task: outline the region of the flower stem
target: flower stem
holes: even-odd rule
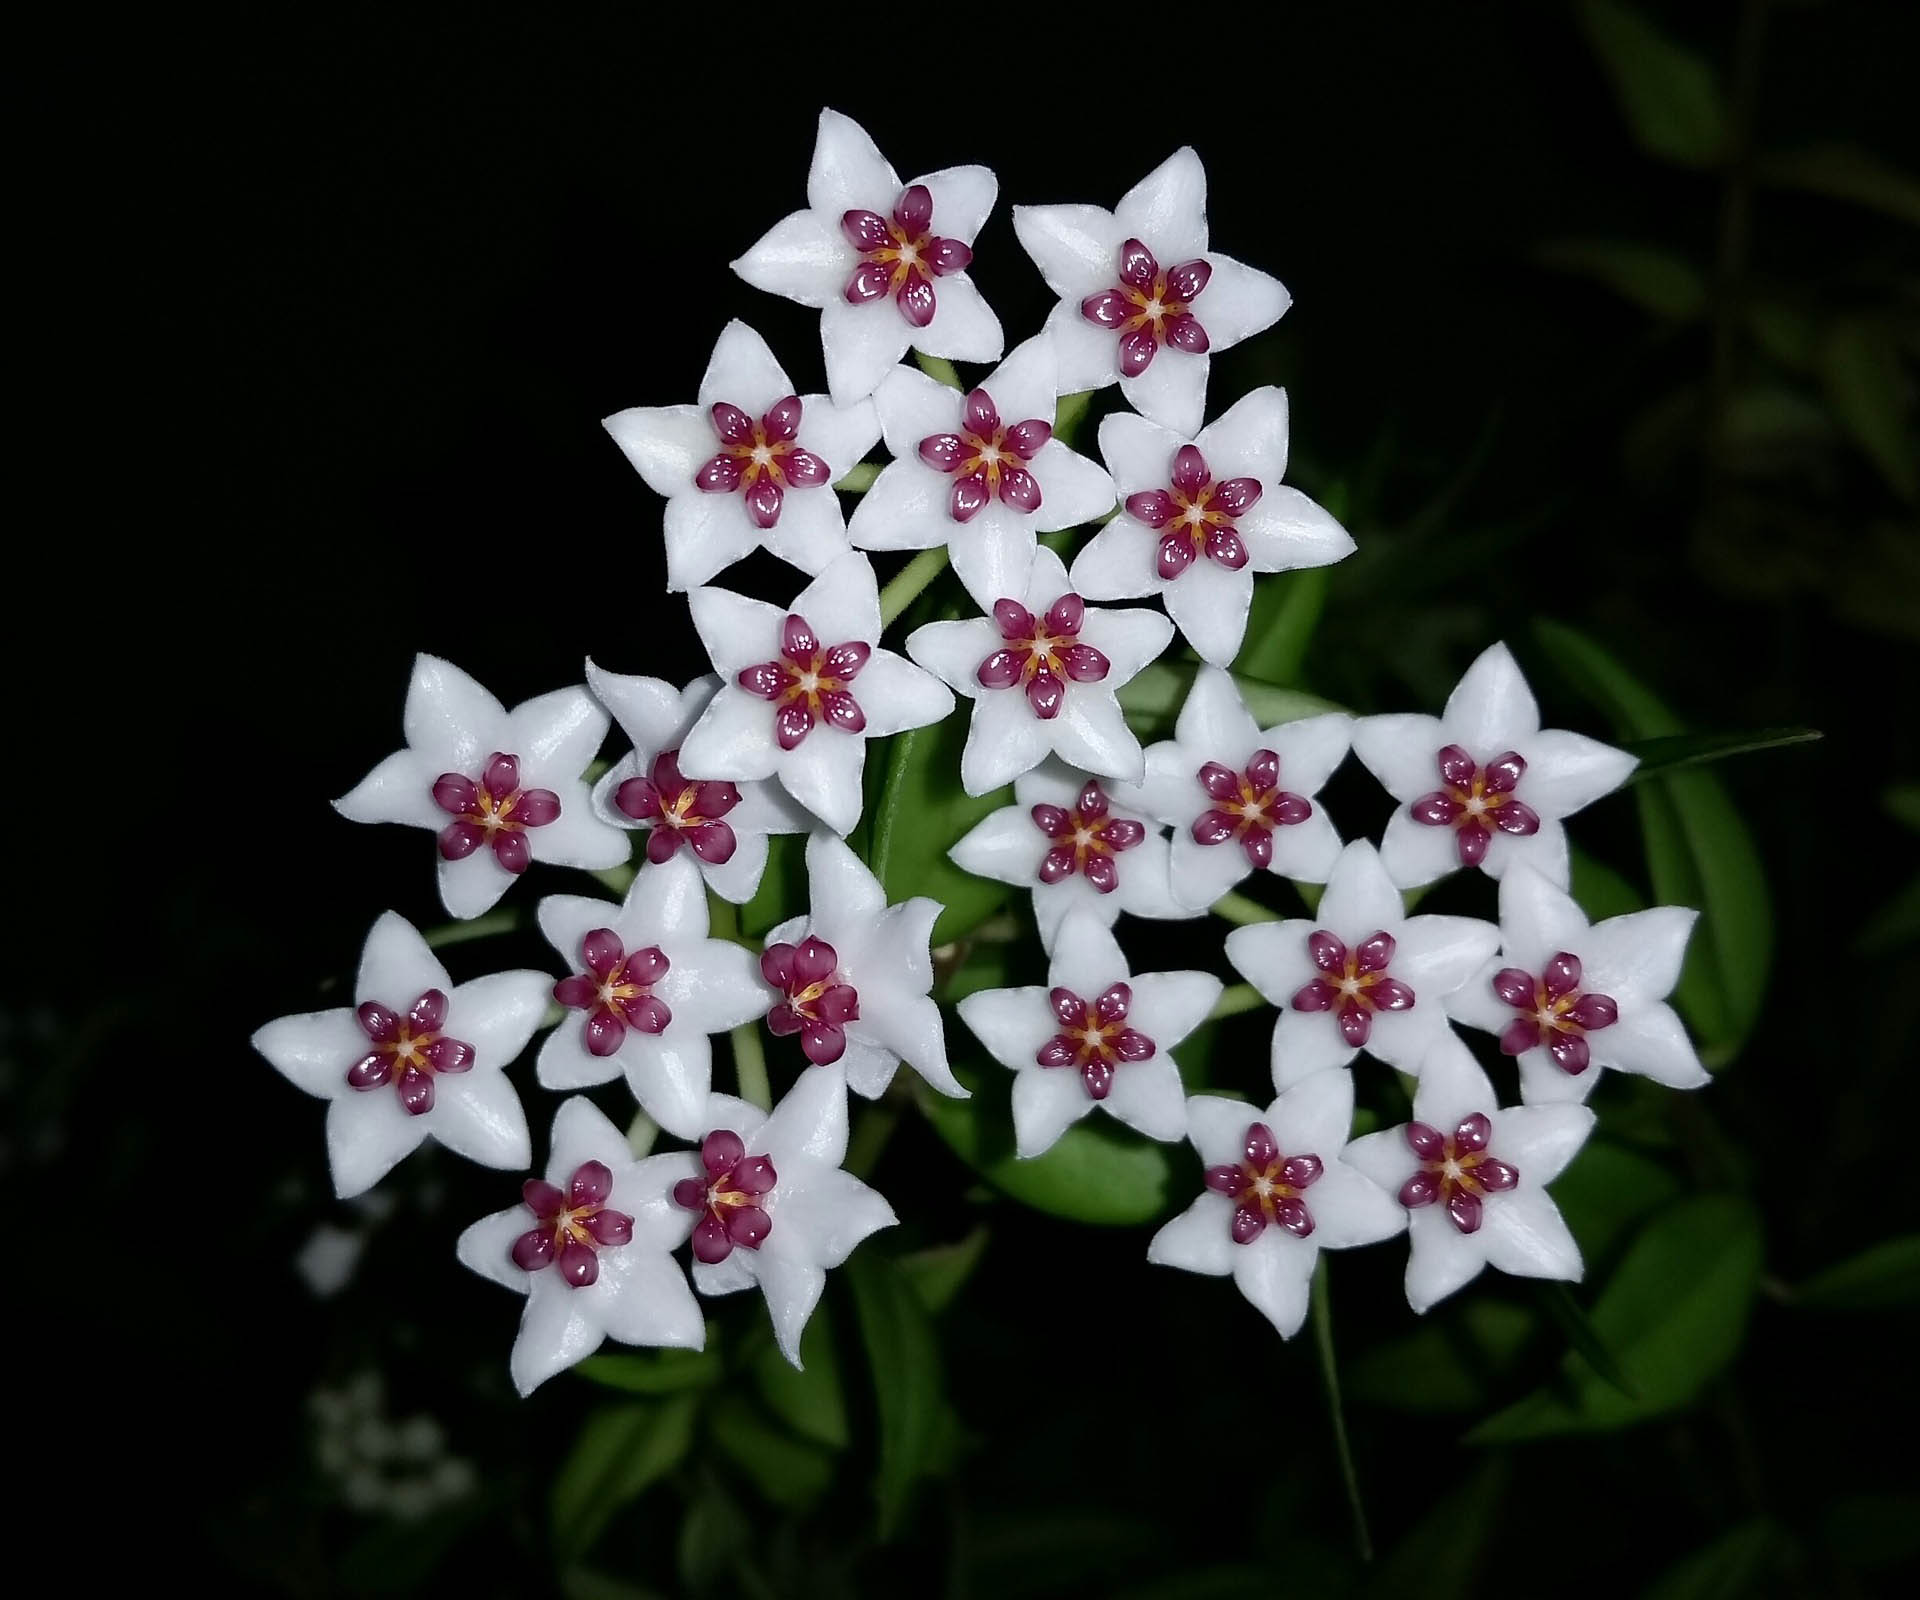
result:
[[[851,493],[863,493],[870,488],[882,469],[878,463],[863,463],[855,465],[839,480],[833,486],[836,490]]]
[[[635,1159],[643,1158],[650,1152],[659,1132],[658,1125],[643,1111],[637,1111],[627,1128],[626,1138],[630,1151]]]
[[[438,925],[425,933],[424,941],[431,950],[514,931],[522,921],[519,909],[508,908],[494,911],[474,919]]]
[[[747,1023],[730,1031],[729,1037],[735,1065],[737,1085],[741,1098],[764,1110],[771,1110],[772,1100],[763,1047],[757,1023]]]
[[[1216,1020],[1257,1009],[1265,1003],[1259,991],[1251,984],[1242,983],[1226,987],[1209,1013],[1209,1020]]]
[[[1353,1522],[1356,1547],[1362,1563],[1372,1561],[1372,1545],[1342,1404],[1336,1362],[1331,1319],[1330,1294],[1325,1258],[1318,1263],[1311,1286],[1311,1306],[1314,1341],[1332,1424],[1336,1452]]]
[[[1245,925],[1281,920],[1278,913],[1237,892],[1229,892],[1216,901],[1210,909],[1213,914],[1236,924]]]
[[[948,548],[942,546],[920,552],[881,589],[879,597],[880,613],[883,627],[892,623],[907,607],[949,564]]]

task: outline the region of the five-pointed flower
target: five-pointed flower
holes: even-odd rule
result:
[[[704,674],[680,690],[657,678],[608,672],[587,661],[587,683],[634,745],[595,785],[591,801],[597,814],[620,828],[648,830],[646,853],[649,863],[663,862],[680,851],[695,859],[709,888],[726,900],[744,904],[758,888],[765,867],[768,834],[807,831],[807,813],[770,780],[692,780],[683,774],[678,763],[681,743],[721,687],[718,678]]]
[[[1657,907],[1591,924],[1573,899],[1524,864],[1515,864],[1499,884],[1501,952],[1445,1001],[1455,1020],[1498,1034],[1501,1051],[1518,1058],[1522,1097],[1528,1104],[1585,1100],[1606,1068],[1636,1073],[1678,1090],[1699,1088],[1710,1080],[1679,1018],[1665,1000],[1678,981],[1685,952],[1698,913],[1691,908]]]
[[[1355,542],[1333,517],[1295,488],[1281,484],[1288,452],[1288,405],[1284,390],[1268,386],[1249,393],[1192,439],[1132,413],[1113,413],[1101,423],[1098,442],[1124,508],[1077,555],[1071,571],[1076,588],[1089,598],[1104,600],[1159,595],[1180,632],[1204,659],[1224,668],[1241,648],[1251,602],[1254,575],[1331,564],[1351,553]]]
[[[1011,1102],[1019,1157],[1038,1157],[1096,1105],[1152,1139],[1180,1139],[1186,1130],[1185,1101],[1178,1068],[1170,1051],[1205,1019],[1223,989],[1219,979],[1198,970],[1132,974],[1111,932],[1091,910],[1075,909],[1061,921],[1051,953],[1047,986],[978,991],[959,1001],[958,1014],[996,1059],[1015,1072]]]
[[[711,1037],[763,1016],[768,1001],[751,952],[734,942],[709,939],[705,892],[695,864],[683,855],[642,869],[619,907],[598,898],[560,895],[541,900],[537,914],[541,929],[571,972],[552,991],[569,1013],[548,1037],[538,1057],[537,1076],[543,1087],[564,1091],[586,1088],[624,1074],[643,1110],[659,1125],[684,1138],[697,1136],[711,1088]]]
[[[1339,712],[1307,717],[1262,731],[1248,712],[1232,677],[1216,667],[1201,667],[1176,720],[1175,737],[1145,751],[1145,777],[1139,785],[1119,785],[1119,796],[1173,829],[1170,878],[1175,897],[1194,909],[1206,909],[1257,867],[1301,882],[1324,883],[1341,851],[1340,839],[1316,795],[1347,753],[1352,719]]]
[[[607,1336],[625,1344],[699,1349],[704,1345],[705,1320],[672,1253],[686,1231],[666,1191],[681,1163],[674,1156],[635,1161],[621,1132],[583,1096],[564,1100],[554,1119],[546,1178],[525,1181],[521,1202],[473,1223],[458,1237],[457,1258],[472,1270],[527,1297],[510,1360],[511,1377],[522,1395],[596,1350]]]
[[[990,813],[951,848],[950,857],[967,872],[1030,889],[1042,946],[1051,951],[1061,921],[1072,909],[1085,908],[1110,928],[1122,911],[1146,918],[1183,919],[1201,912],[1179,904],[1169,880],[1169,847],[1165,835],[1153,824],[1114,804],[1103,782],[1050,761],[1014,780],[1015,804]]]
[[[698,1151],[656,1157],[669,1180],[667,1191],[680,1221],[679,1238],[692,1238],[694,1287],[709,1297],[759,1286],[766,1299],[779,1348],[797,1368],[802,1332],[824,1289],[826,1271],[841,1265],[861,1240],[898,1220],[884,1197],[842,1169],[849,1135],[845,1079],[838,1065],[805,1072],[769,1114],[741,1100],[716,1093],[708,1103],[707,1128]]]
[[[1380,852],[1390,874],[1403,888],[1423,885],[1463,866],[1480,868],[1497,879],[1513,861],[1525,860],[1559,887],[1568,885],[1570,867],[1563,819],[1626,782],[1637,758],[1575,732],[1541,729],[1537,702],[1506,645],[1498,642],[1481,654],[1451,692],[1441,717],[1394,713],[1358,719],[1354,732],[1354,752],[1400,803],[1384,832]]]
[[[1399,1070],[1416,1074],[1439,1036],[1450,1034],[1443,998],[1460,988],[1498,947],[1499,931],[1493,923],[1455,916],[1405,915],[1403,902],[1370,842],[1358,841],[1345,847],[1332,868],[1315,917],[1237,927],[1226,938],[1227,958],[1280,1012],[1273,1034],[1271,1063],[1275,1087],[1282,1091],[1316,1072],[1349,1064],[1361,1048]]]
[[[799,396],[760,334],[736,319],[723,330],[698,391],[698,404],[627,409],[605,420],[605,427],[650,487],[668,499],[664,517],[668,590],[675,593],[704,583],[760,546],[812,576],[848,547],[844,515],[831,486],[868,452],[880,435],[871,401],[841,406],[820,395]]]
[[[719,588],[697,588],[690,597],[693,621],[723,684],[680,746],[679,769],[689,779],[740,782],[777,776],[787,792],[842,835],[860,819],[866,741],[939,720],[953,710],[953,698],[932,675],[892,652],[876,648],[882,627],[875,578],[868,558],[851,551],[835,559],[784,609]]]
[[[355,1006],[283,1017],[255,1031],[251,1043],[299,1089],[328,1101],[327,1144],[336,1193],[346,1199],[369,1188],[430,1135],[451,1150],[486,1166],[520,1168],[530,1161],[529,1132],[519,1097],[501,1070],[523,1051],[546,1008],[551,978],[532,969],[497,973],[456,986],[416,930],[396,913],[386,912],[376,921],[364,945],[354,989]]]
[[[1377,1242],[1406,1228],[1406,1213],[1391,1194],[1340,1159],[1348,1146],[1353,1110],[1352,1074],[1329,1071],[1313,1075],[1281,1094],[1264,1112],[1244,1102],[1211,1095],[1190,1096],[1187,1102],[1188,1136],[1205,1164],[1205,1190],[1186,1211],[1163,1226],[1149,1244],[1148,1261],[1217,1276],[1231,1275],[1243,1295],[1287,1338],[1299,1330],[1307,1314],[1310,1282],[1321,1248],[1346,1248]]]
[[[842,1062],[849,1087],[870,1099],[884,1092],[902,1060],[939,1092],[959,1099],[968,1095],[949,1067],[940,1014],[930,995],[933,977],[929,935],[942,907],[924,896],[889,905],[882,884],[841,839],[816,831],[806,843],[810,912],[771,929],[760,962],[763,1010],[771,1002],[767,1025],[778,1035],[798,1034],[803,1053],[817,1067]]]
[[[1489,1081],[1461,1040],[1450,1033],[1439,1038],[1422,1066],[1413,1104],[1413,1122],[1354,1140],[1345,1159],[1397,1198],[1408,1213],[1411,1251],[1404,1284],[1411,1307],[1421,1313],[1477,1276],[1487,1264],[1512,1275],[1577,1281],[1584,1271],[1580,1251],[1545,1186],[1560,1174],[1585,1142],[1596,1120],[1591,1110],[1578,1104],[1499,1108]]]
[[[1014,207],[1015,234],[1060,300],[1045,329],[1058,354],[1061,393],[1101,388],[1118,380],[1129,405],[1166,427],[1191,436],[1202,424],[1210,351],[1223,350],[1271,325],[1287,310],[1292,296],[1275,278],[1209,249],[1205,171],[1194,149],[1184,146],[1125,195],[1114,212],[1083,204]]]
[[[1126,723],[1115,693],[1168,646],[1173,628],[1161,614],[1143,609],[1091,609],[1069,587],[1064,567],[1051,549],[1036,551],[1028,584],[1019,594],[993,597],[990,617],[924,624],[905,643],[911,657],[975,703],[961,763],[961,782],[968,795],[982,795],[1038,765],[1051,752],[1081,770],[1104,777],[1138,781],[1145,769],[1140,743]]]
[[[832,397],[845,404],[870,396],[911,346],[930,356],[970,362],[995,361],[1005,345],[1001,325],[968,276],[973,242],[997,198],[997,180],[988,168],[970,165],[945,169],[903,184],[863,128],[842,113],[822,110],[807,183],[807,208],[788,215],[731,265],[749,284],[822,311],[821,338]]]
[[[982,608],[1025,588],[1039,533],[1069,528],[1099,517],[1115,505],[1114,484],[1104,470],[1051,436],[1057,407],[1053,348],[1041,337],[1014,348],[996,371],[965,395],[907,367],[892,373],[874,397],[892,462],[882,471],[852,516],[848,537],[861,548],[891,550],[948,547],[956,574]]]
[[[384,759],[349,793],[332,804],[353,822],[399,822],[437,831],[440,897],[453,917],[472,918],[492,907],[533,860],[596,870],[625,862],[629,850],[623,833],[594,815],[583,773],[607,732],[608,716],[582,685],[548,693],[508,711],[479,683],[450,662],[423,653],[415,658],[403,719],[406,747]]]

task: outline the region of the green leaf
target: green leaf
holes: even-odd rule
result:
[[[1882,792],[1881,799],[1883,808],[1897,823],[1912,831],[1920,832],[1920,783],[1903,783],[1891,785]]]
[[[1754,1025],[1765,997],[1772,950],[1772,918],[1763,865],[1750,834],[1716,775],[1700,769],[1686,769],[1657,775],[1635,788],[1655,901],[1700,908],[1703,917],[1692,939],[1675,1000],[1699,1037],[1704,1058],[1713,1066],[1731,1059]],[[1585,635],[1552,620],[1539,620],[1534,627],[1541,645],[1576,685],[1609,715],[1622,736],[1641,739],[1667,738],[1682,732],[1672,713],[1620,663]]]
[[[851,467],[845,475],[832,486],[838,491],[857,493],[870,489],[882,469],[880,463],[862,462]]]
[[[757,1391],[772,1412],[803,1438],[835,1450],[847,1447],[850,1437],[842,1374],[834,1338],[831,1308],[823,1302],[808,1321],[799,1346],[803,1368],[795,1368],[773,1343],[763,1345],[752,1362],[752,1375]]]
[[[1636,1380],[1638,1399],[1626,1396],[1569,1353],[1559,1380],[1496,1414],[1467,1435],[1470,1442],[1493,1443],[1623,1428],[1686,1405],[1734,1356],[1744,1335],[1759,1271],[1761,1251],[1758,1217],[1749,1201],[1709,1195],[1678,1204],[1646,1227],[1599,1298],[1591,1318],[1596,1332]]]
[[[1908,379],[1892,328],[1862,319],[1846,319],[1831,326],[1816,353],[1816,363],[1826,395],[1837,417],[1895,494],[1910,504],[1920,497],[1920,466],[1914,450],[1908,399]]]
[[[1876,1310],[1920,1304],[1920,1236],[1911,1234],[1883,1242],[1818,1273],[1792,1292],[1792,1303],[1809,1309],[1831,1311]]]
[[[741,1470],[770,1504],[786,1507],[804,1507],[817,1502],[830,1486],[836,1469],[832,1454],[818,1444],[797,1438],[768,1420],[746,1395],[736,1390],[721,1394],[710,1409],[709,1424],[716,1446]]]
[[[1726,113],[1712,68],[1696,54],[1668,38],[1640,14],[1612,0],[1582,0],[1577,9],[1578,20],[1607,77],[1621,113],[1638,148],[1654,158],[1696,169],[1713,167],[1726,149]]]
[[[662,1349],[630,1354],[596,1354],[577,1363],[573,1370],[577,1375],[605,1387],[632,1393],[659,1395],[712,1386],[723,1377],[723,1367],[717,1350],[710,1344],[706,1350]]]
[[[1920,226],[1920,181],[1862,148],[1831,142],[1794,152],[1763,157],[1757,164],[1756,175],[1763,183],[1799,190],[1872,208],[1909,224]]]
[[[1012,791],[1006,787],[975,798],[964,793],[958,779],[960,756],[969,731],[966,717],[950,717],[938,723],[910,730],[892,738],[885,781],[872,820],[871,868],[885,889],[890,903],[917,895],[931,896],[945,907],[934,924],[932,942],[936,947],[959,938],[990,916],[1014,892],[1010,885],[964,872],[948,858],[949,849],[987,814],[1012,802]]]
[[[1890,902],[1877,911],[1862,929],[1856,941],[1856,948],[1862,955],[1879,955],[1920,941],[1920,877],[1916,877]]]
[[[899,1266],[909,1279],[929,1313],[938,1315],[953,1300],[977,1266],[986,1246],[989,1230],[981,1224],[959,1241],[918,1251],[899,1258]]]
[[[879,1510],[879,1536],[883,1542],[899,1531],[917,1481],[935,1471],[942,1442],[943,1373],[937,1341],[927,1312],[907,1276],[889,1259],[869,1252],[856,1256],[846,1267],[864,1343],[871,1363],[879,1417],[880,1450],[875,1489]]]
[[[1678,322],[1692,321],[1703,313],[1706,300],[1706,285],[1701,271],[1691,262],[1667,250],[1652,246],[1616,240],[1563,240],[1544,244],[1535,251],[1536,259],[1550,268],[1587,278],[1655,316]]]
[[[1680,1197],[1680,1183],[1665,1166],[1606,1137],[1591,1138],[1553,1185],[1553,1197],[1588,1262],[1589,1269],[1610,1261],[1640,1226]]]
[[[712,1590],[741,1566],[744,1553],[752,1547],[755,1532],[744,1511],[714,1474],[705,1474],[681,1521],[676,1560],[684,1593],[701,1594]]]
[[[1197,671],[1197,663],[1162,661],[1151,663],[1119,690],[1116,697],[1136,730],[1170,731]],[[1250,714],[1262,729],[1341,708],[1333,703],[1302,691],[1280,687],[1251,678],[1236,676],[1235,681]]]
[[[1072,446],[1089,411],[1097,391],[1081,391],[1058,397],[1052,435],[1066,445]]]
[[[1570,845],[1571,869],[1571,894],[1590,921],[1599,921],[1645,909],[1645,898],[1623,875],[1589,855],[1577,845]]]
[[[681,1462],[690,1449],[697,1396],[686,1392],[660,1401],[635,1402],[604,1408],[591,1415],[556,1478],[550,1502],[554,1549],[563,1567],[586,1555],[615,1511],[629,1503]]]
[[[1342,1403],[1331,1317],[1330,1288],[1324,1255],[1316,1264],[1310,1293],[1315,1352],[1346,1498],[1351,1516],[1356,1549],[1362,1563],[1372,1560],[1372,1549],[1364,1503]]]
[[[958,390],[966,389],[952,361],[928,355],[916,349],[914,353],[916,364],[928,375],[945,386]]]
[[[804,854],[806,834],[775,834],[768,839],[768,858],[759,887],[751,898],[738,909],[738,924],[742,934],[759,939],[779,923],[806,910],[807,894]]]
[[[1012,1145],[1008,1073],[997,1069],[988,1077],[956,1067],[956,1074],[975,1093],[965,1102],[924,1092],[918,1102],[938,1134],[967,1164],[1008,1197],[1038,1210],[1079,1222],[1116,1226],[1138,1226],[1157,1218],[1165,1208],[1172,1164],[1164,1146],[1102,1125],[1107,1119],[1087,1119],[1073,1126],[1044,1154],[1027,1160],[1015,1156]]]
[[[1766,1520],[1757,1520],[1738,1527],[1667,1570],[1643,1591],[1642,1600],[1740,1600],[1764,1591],[1759,1579],[1781,1543],[1777,1530]]]
[[[492,911],[477,918],[437,925],[426,930],[423,936],[428,948],[437,950],[453,945],[513,931],[521,925],[524,916],[517,907]]]
[[[1418,1414],[1485,1414],[1493,1406],[1496,1384],[1513,1370],[1537,1324],[1535,1315],[1523,1306],[1479,1294],[1458,1301],[1445,1312],[1429,1315],[1415,1331],[1371,1347],[1347,1364],[1347,1390],[1358,1404]]]
[[[1331,577],[1331,568],[1315,567],[1265,577],[1255,588],[1243,645],[1234,663],[1235,672],[1268,685],[1294,685],[1299,681],[1304,661],[1323,611]]]
[[[1632,784],[1662,773],[1721,760],[1731,756],[1820,741],[1823,735],[1819,730],[1805,727],[1782,727],[1759,730],[1702,735],[1679,735],[1627,741],[1620,747],[1637,756],[1640,763],[1629,780]]]
[[[1629,1399],[1637,1401],[1641,1396],[1638,1386],[1593,1325],[1587,1314],[1562,1282],[1543,1282],[1535,1285],[1537,1299],[1571,1346],[1586,1360],[1588,1367],[1615,1390]]]
[[[1489,1568],[1484,1555],[1506,1502],[1510,1470],[1507,1456],[1489,1458],[1465,1483],[1434,1505],[1375,1569],[1366,1593],[1381,1600],[1400,1600],[1417,1595],[1422,1600],[1470,1600],[1484,1592]]]

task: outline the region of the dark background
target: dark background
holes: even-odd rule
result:
[[[804,389],[821,387],[815,314],[748,289],[724,265],[799,203],[819,105],[859,118],[903,175],[980,159],[1001,179],[973,274],[1017,341],[1051,304],[1010,230],[1010,202],[1113,201],[1182,141],[1207,160],[1216,246],[1276,273],[1296,296],[1280,326],[1215,363],[1213,411],[1256,382],[1284,382],[1293,398],[1295,483],[1343,505],[1361,553],[1339,569],[1303,682],[1358,709],[1430,708],[1487,641],[1513,641],[1555,725],[1610,731],[1530,643],[1538,615],[1583,626],[1698,728],[1818,725],[1827,740],[1722,769],[1766,859],[1777,921],[1775,983],[1752,1043],[1710,1091],[1716,1155],[1764,1208],[1768,1282],[1736,1366],[1694,1407],[1629,1432],[1491,1453],[1454,1442],[1472,1417],[1353,1406],[1360,1471],[1392,1585],[1632,1592],[1717,1535],[1762,1526],[1753,1592],[1869,1593],[1892,1578],[1912,1454],[1911,1314],[1824,1318],[1794,1307],[1785,1287],[1912,1224],[1913,942],[1856,943],[1912,874],[1913,840],[1881,798],[1920,772],[1910,702],[1920,607],[1912,421],[1916,255],[1914,218],[1760,177],[1767,155],[1846,143],[1914,172],[1915,7],[1839,4],[1667,7],[1660,24],[1710,66],[1730,113],[1728,160],[1690,168],[1638,143],[1575,11],[1554,5],[1271,7],[1263,18],[1104,12],[1058,43],[999,13],[737,16],[697,34],[611,7],[513,20],[352,14],[219,27],[189,20],[127,52],[127,91],[103,92],[72,236],[99,240],[88,293],[116,337],[65,376],[87,446],[65,485],[88,564],[65,585],[92,644],[69,672],[114,777],[85,779],[78,887],[25,842],[27,980],[5,1010],[5,1161],[26,1272],[55,1274],[64,1442],[130,1441],[163,1563],[189,1560],[210,1585],[317,1594],[409,1585],[527,1595],[556,1585],[544,1514],[556,1467],[598,1393],[566,1377],[520,1404],[504,1378],[515,1308],[450,1260],[458,1227],[505,1202],[501,1179],[428,1152],[396,1172],[380,1216],[329,1199],[319,1112],[244,1048],[261,1020],[333,1002],[379,909],[438,921],[428,844],[411,830],[353,828],[326,807],[396,742],[409,658],[423,648],[461,661],[508,702],[579,677],[581,658],[683,680],[704,666],[679,603],[663,604],[657,503],[597,426],[614,409],[689,399],[721,323],[751,319]],[[941,1323],[957,1444],[899,1540],[872,1541],[873,1413],[856,1347],[846,1352],[855,1444],[807,1515],[770,1507],[704,1439],[669,1484],[617,1519],[592,1564],[666,1594],[711,1581],[733,1593],[1110,1593],[1220,1563],[1339,1593],[1359,1586],[1310,1351],[1281,1345],[1228,1288],[1144,1268],[1144,1233],[1079,1229],[998,1200],[911,1118],[874,1179],[926,1243],[993,1226],[982,1268]],[[388,1421],[431,1415],[477,1485],[416,1520],[357,1507],[310,1397],[382,1371]],[[1341,1266],[1343,1357],[1410,1330],[1392,1247]],[[1655,268],[1614,287],[1568,267],[1562,240],[1633,242],[1697,269],[1697,292]],[[337,1296],[314,1296],[291,1261],[321,1222],[364,1238],[360,1268]],[[1576,836],[1643,884],[1632,807],[1608,802]],[[528,942],[452,952],[454,976],[545,958]],[[78,1230],[26,1238],[53,1194],[86,1197]],[[1427,1567],[1434,1518],[1460,1520],[1464,1567]],[[1556,1345],[1494,1384],[1501,1405],[1553,1367]],[[751,562],[727,580],[784,597],[782,569]],[[691,1505],[729,1554],[687,1554]],[[1263,1021],[1231,1039],[1261,1079]],[[21,634],[52,620],[22,585]],[[1381,820],[1353,782],[1350,830]],[[551,1101],[528,1094],[538,1149]]]

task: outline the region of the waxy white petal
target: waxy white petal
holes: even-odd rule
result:
[[[1447,740],[1461,744],[1480,760],[1487,760],[1539,732],[1538,704],[1505,643],[1495,643],[1480,655],[1465,673],[1449,697],[1440,720]]]

